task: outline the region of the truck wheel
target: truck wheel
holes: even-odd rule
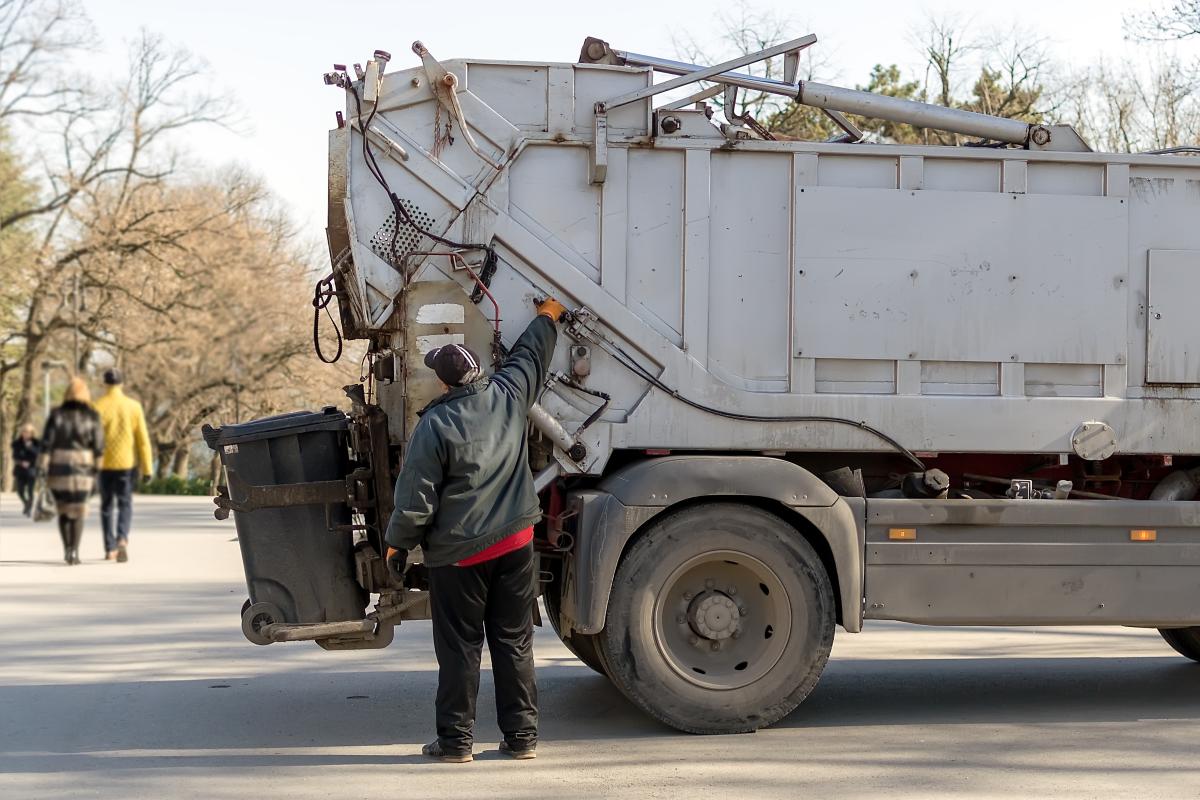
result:
[[[793,527],[770,513],[749,506],[712,503],[689,508],[653,524],[628,552],[617,571],[604,630],[599,635],[603,663],[616,686],[636,705],[666,724],[686,732],[708,734],[748,732],[773,724],[794,709],[813,689],[827,661],[834,636],[835,600],[830,580],[816,552]]]
[[[596,637],[571,631],[566,634],[560,629],[559,614],[560,605],[558,575],[555,571],[556,580],[546,586],[542,596],[546,609],[546,615],[552,629],[569,651],[594,671],[607,677],[597,652]]]
[[[1167,643],[1180,654],[1193,660],[1200,662],[1200,627],[1188,627],[1190,628],[1159,629],[1160,634]]]

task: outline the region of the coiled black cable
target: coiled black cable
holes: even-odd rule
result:
[[[323,363],[330,364],[337,362],[341,357],[343,350],[343,338],[342,333],[328,307],[337,294],[332,273],[317,281],[314,291],[314,296],[311,302],[314,308],[313,337],[314,349],[318,357]],[[319,337],[319,325],[320,313],[322,309],[326,311],[337,337],[337,351],[331,358],[326,358],[321,348]]]

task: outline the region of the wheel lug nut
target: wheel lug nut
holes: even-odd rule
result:
[[[712,590],[715,586],[715,580],[711,579],[705,580],[705,588]]]
[[[710,649],[715,652],[721,650],[721,643],[718,641],[713,641],[710,646]]]
[[[737,586],[730,586],[727,590],[727,594],[732,596],[737,594]]]
[[[677,624],[681,624],[679,625],[685,624],[686,620],[684,616],[685,615],[677,615],[676,620]]]
[[[697,645],[699,642],[699,638],[693,635],[689,637],[689,643],[692,645]]]
[[[685,591],[682,596],[685,601],[689,601],[693,599],[693,593],[689,591]]]

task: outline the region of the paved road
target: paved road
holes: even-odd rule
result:
[[[548,631],[540,631],[536,644],[543,722],[539,760],[517,763],[497,756],[490,676],[483,680],[477,762],[467,765],[428,764],[416,752],[430,737],[435,676],[428,623],[406,623],[391,648],[374,652],[327,653],[308,643],[254,647],[241,637],[237,615],[245,593],[232,524],[213,521],[205,499],[139,498],[129,565],[102,562],[98,522],[89,520],[82,567],[61,566],[56,534],[50,524],[35,525],[17,515],[12,494],[0,498],[0,795],[13,798],[316,798],[781,797],[1200,797],[1200,667],[1175,656],[1155,633],[1125,629],[928,629],[876,623],[861,635],[839,635],[826,674],[811,699],[782,723],[754,735],[698,738],[674,733],[634,711],[606,681],[575,661]]]

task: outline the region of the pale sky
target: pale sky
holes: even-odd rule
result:
[[[586,35],[602,37],[618,49],[676,57],[675,39],[686,33],[698,40],[716,40],[715,15],[733,4],[699,0],[694,2],[611,0],[599,3],[478,1],[428,2],[357,0],[353,2],[294,0],[290,2],[146,0],[82,0],[105,45],[88,69],[115,74],[123,62],[126,44],[143,26],[205,59],[211,70],[211,85],[234,99],[240,116],[239,133],[209,129],[193,141],[214,164],[236,161],[258,173],[293,209],[297,219],[316,239],[323,236],[325,208],[326,132],[344,101],[341,91],[323,85],[321,75],[335,63],[365,62],[376,48],[393,53],[392,69],[405,69],[418,63],[409,46],[420,38],[439,59],[466,57],[534,61],[574,61]],[[752,4],[753,9],[777,12],[795,21],[792,34],[817,33],[820,56],[833,66],[824,79],[850,86],[864,82],[873,63],[898,63],[913,79],[922,76],[911,37],[925,18],[953,16],[968,23],[971,32],[1018,28],[1049,39],[1054,57],[1069,67],[1132,54],[1123,37],[1123,16],[1133,10],[1161,6],[1156,1],[1110,2],[1103,0],[1047,0],[1034,4],[981,4],[967,13],[962,2],[875,0],[835,3],[782,3],[766,0]],[[1185,54],[1200,55],[1200,45],[1190,43],[1181,48]]]

